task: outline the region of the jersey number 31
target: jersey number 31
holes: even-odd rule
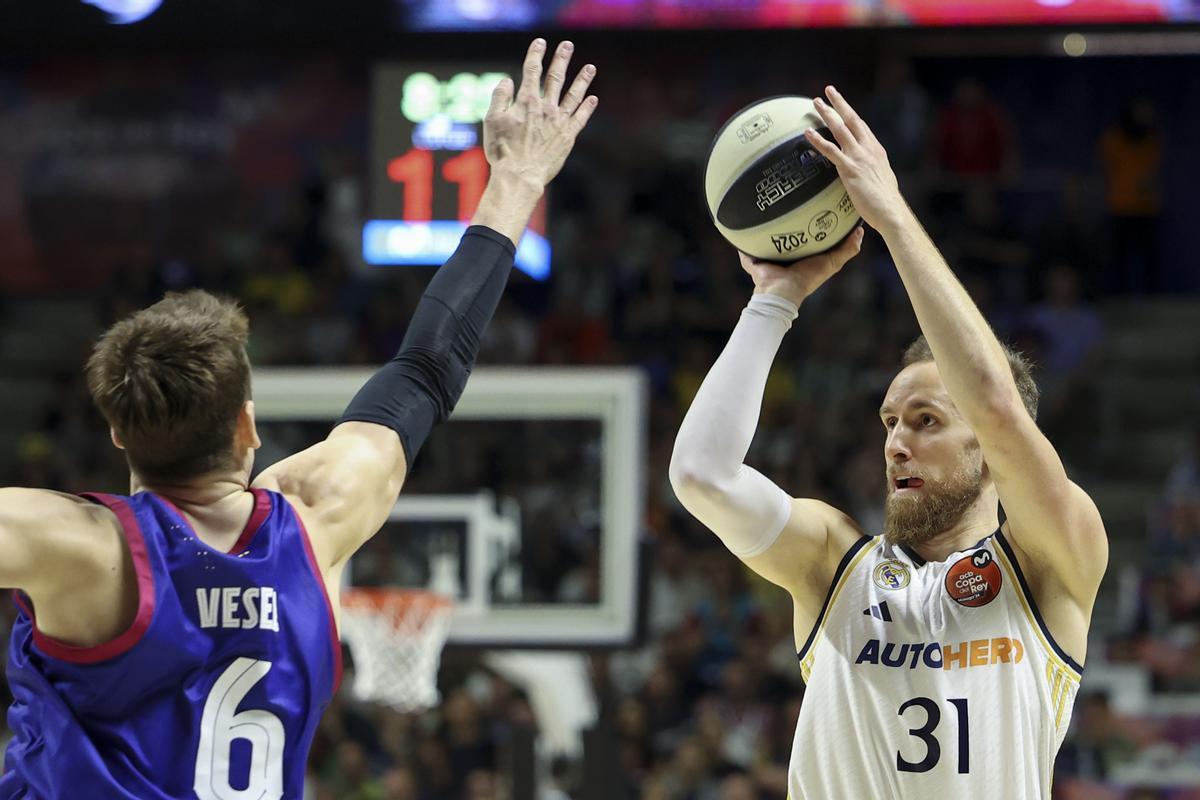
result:
[[[902,772],[925,773],[937,766],[941,756],[941,746],[934,734],[941,719],[941,711],[937,702],[927,697],[916,697],[907,701],[900,706],[898,713],[903,719],[906,711],[914,707],[922,708],[927,716],[922,727],[910,729],[909,734],[922,740],[926,747],[924,758],[917,762],[911,762],[905,759],[901,752],[897,750],[896,759],[897,769]],[[958,773],[963,774],[969,773],[970,762],[969,720],[967,699],[963,698],[947,699],[957,709],[958,723]]]
[[[278,717],[266,710],[252,709],[239,712],[237,708],[247,694],[271,669],[271,662],[242,657],[235,660],[218,678],[208,696],[203,710],[193,789],[200,800],[280,800],[283,794],[283,762],[285,739],[284,725]],[[236,790],[231,784],[230,763],[234,740],[243,739],[250,745],[248,785]]]

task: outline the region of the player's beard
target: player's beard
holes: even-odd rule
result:
[[[953,527],[980,496],[983,483],[982,460],[977,451],[964,453],[963,459],[948,479],[936,484],[927,479],[918,491],[900,497],[894,490],[889,491],[885,505],[884,537],[890,544],[911,546],[925,543]]]

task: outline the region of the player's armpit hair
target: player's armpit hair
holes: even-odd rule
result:
[[[445,421],[459,400],[476,360],[483,331],[497,308],[514,261],[515,247],[506,237],[484,226],[470,226],[450,259],[438,270],[421,299],[396,357],[381,368],[361,389],[348,406],[340,421],[371,422],[389,427],[399,435],[409,466],[435,424]]]

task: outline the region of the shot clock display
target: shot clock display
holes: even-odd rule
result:
[[[371,169],[371,220],[365,224],[363,235],[364,260],[373,265],[425,265],[442,263],[451,255],[477,206],[490,172],[482,146],[482,124],[494,87],[507,73],[465,68],[383,65],[375,69],[372,92]],[[545,236],[544,198],[517,249],[516,265],[537,280],[547,278],[550,268],[550,249]]]

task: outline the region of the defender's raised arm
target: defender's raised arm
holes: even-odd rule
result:
[[[561,94],[574,45],[565,41],[556,48],[543,85],[541,78],[546,42],[537,38],[527,51],[519,90],[506,78],[497,85],[484,124],[484,148],[492,171],[479,207],[455,254],[436,272],[419,304],[397,355],[360,390],[327,440],[270,468],[259,478],[258,485],[275,485],[306,511],[317,528],[314,545],[323,569],[341,563],[382,526],[403,484],[408,467],[434,425],[448,418],[463,390],[475,362],[483,332],[498,305],[512,267],[516,246],[546,186],[558,172],[599,102],[586,91],[597,70],[590,64],[583,67],[565,94]]]

